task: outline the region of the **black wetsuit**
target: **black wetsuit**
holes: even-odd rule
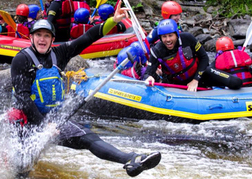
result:
[[[202,45],[198,42],[194,36],[187,32],[181,32],[180,36],[182,43],[182,48],[190,47],[193,57],[198,57],[198,67],[195,75],[188,79],[183,81],[178,82],[178,81],[174,82],[169,76],[164,73],[162,81],[166,83],[174,83],[178,84],[186,85],[194,79],[199,81],[199,86],[205,86],[209,87],[214,86],[226,86],[232,89],[237,89],[241,87],[242,83],[239,78],[229,74],[229,73],[219,70],[214,69],[209,66],[209,58],[205,50]],[[166,46],[160,40],[156,45],[152,47],[149,61],[144,77],[145,80],[148,76],[152,76],[157,79],[156,75],[156,71],[160,63],[157,58],[163,59],[165,57],[174,56],[172,55],[177,54],[179,46],[179,40],[176,44],[172,50],[168,50]],[[166,67],[162,65],[162,69],[166,69]]]
[[[62,12],[62,1],[58,0],[51,2],[49,7],[48,8],[46,14],[47,12],[47,20],[48,20],[54,24],[57,36],[56,34],[56,37],[55,42],[59,42],[68,41],[70,38],[70,33],[71,15],[68,16],[70,17],[63,17],[70,23],[65,24],[64,27],[60,27],[60,25],[56,23],[56,20],[60,18],[61,18]]]
[[[31,86],[35,78],[36,72],[32,59],[27,57],[23,51],[21,51],[13,58],[11,66],[11,71],[12,83],[15,90],[15,94],[16,100],[15,108],[22,110],[27,116],[28,120],[28,125],[38,125],[43,122],[44,116],[40,113],[35,104],[30,98],[31,90]],[[78,149],[88,149],[94,154],[98,157],[104,159],[121,163],[125,163],[131,158],[134,153],[126,153],[122,152],[111,145],[105,142],[99,138],[99,136],[94,133],[90,130],[72,121],[68,121],[63,127],[63,128],[60,132],[59,138],[62,145]],[[65,70],[64,69],[71,58],[77,55],[84,49],[103,36],[102,30],[104,26],[102,23],[98,25],[93,27],[80,37],[70,42],[67,42],[59,46],[52,48],[56,56],[57,60],[57,65],[61,70]],[[50,53],[43,55],[37,53],[30,47],[31,50],[36,54],[37,58],[44,68],[52,68],[52,61]]]

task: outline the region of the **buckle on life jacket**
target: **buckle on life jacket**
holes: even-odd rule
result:
[[[9,122],[14,124],[19,123],[22,127],[28,123],[27,116],[22,112],[24,111],[17,109],[14,108],[10,109],[7,113],[7,114]]]

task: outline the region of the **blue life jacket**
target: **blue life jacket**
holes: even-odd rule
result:
[[[48,113],[49,111],[55,107],[59,106],[64,99],[64,95],[65,93],[63,80],[60,74],[60,70],[57,66],[57,60],[54,52],[52,50],[51,52],[51,56],[53,64],[52,68],[43,68],[43,67],[39,62],[37,58],[33,52],[28,48],[24,50],[29,54],[37,68],[36,75],[36,77],[31,87],[31,98],[35,103],[37,107],[42,114]]]

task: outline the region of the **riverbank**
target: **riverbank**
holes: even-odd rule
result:
[[[208,7],[207,9],[204,1],[184,1],[176,0],[181,6],[183,11],[182,14],[182,19],[180,23],[184,31],[192,33],[203,45],[206,50],[210,52],[215,52],[215,44],[218,37],[225,36],[230,36],[233,40],[235,46],[243,46],[246,38],[246,33],[247,29],[251,22],[251,17],[247,15],[243,17],[234,16],[230,18],[226,18],[222,17],[218,14],[213,13],[219,7]],[[141,0],[139,1],[129,0],[129,2],[136,11],[136,15],[142,27],[148,32],[153,28],[154,23],[162,19],[161,12],[161,7],[165,0],[152,1],[148,0]],[[40,6],[39,1],[31,0],[16,0],[9,0],[9,1],[1,3],[0,8],[11,13],[11,14],[15,14],[15,10],[17,6],[21,3],[32,4],[36,4]],[[140,2],[144,7],[135,8]],[[47,0],[42,0],[44,4]]]

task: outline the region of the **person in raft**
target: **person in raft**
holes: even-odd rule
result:
[[[11,66],[11,77],[14,90],[15,103],[13,107],[8,113],[9,121],[15,124],[22,134],[23,129],[32,133],[32,127],[43,124],[46,114],[53,109],[64,100],[64,94],[63,83],[60,72],[64,70],[67,64],[71,58],[77,55],[94,42],[102,37],[114,27],[119,22],[128,15],[126,8],[121,8],[121,1],[115,12],[114,16],[108,19],[104,22],[93,27],[84,34],[78,38],[55,47],[52,47],[55,37],[55,29],[53,25],[50,21],[44,19],[36,21],[30,32],[30,36],[31,46],[22,50],[13,58]],[[157,166],[161,159],[161,152],[155,152],[148,154],[138,154],[134,152],[126,153],[105,142],[96,134],[89,129],[71,120],[69,120],[56,129],[61,130],[56,138],[60,139],[59,144],[76,149],[88,149],[96,156],[102,159],[122,164],[128,175],[132,177],[139,175],[143,171]],[[54,95],[50,94],[53,90],[54,89]]]
[[[210,66],[216,69],[225,71],[241,79],[242,81],[242,86],[251,86],[252,84],[252,78],[250,66],[252,64],[252,60],[250,56],[244,51],[239,47],[237,48],[239,49],[234,49],[234,44],[231,38],[226,36],[224,37],[218,38],[216,42],[216,57],[214,61],[210,64]],[[238,82],[237,86],[241,84],[239,83]]]
[[[151,53],[150,57],[144,77],[144,78],[148,84],[154,85],[155,80],[154,76],[159,65],[161,64],[162,68],[162,83],[170,83],[184,85],[188,86],[187,91],[197,91],[197,86],[226,86],[232,89],[239,89],[241,86],[241,81],[239,78],[232,75],[224,71],[219,70],[209,67],[209,59],[207,54],[200,42],[196,40],[194,36],[190,33],[186,32],[179,33],[178,29],[177,24],[174,20],[170,19],[165,19],[160,22],[158,26],[157,30],[160,40],[155,46],[151,48]]]
[[[177,2],[173,1],[167,1],[163,3],[161,9],[161,14],[164,20],[165,19],[173,19],[177,24],[179,32],[183,32],[182,28],[179,23],[180,19],[181,19],[182,7]],[[157,27],[159,23],[160,22],[156,22],[154,25],[154,27],[147,36],[147,39],[150,45],[152,45],[156,43],[159,39],[157,32]]]

